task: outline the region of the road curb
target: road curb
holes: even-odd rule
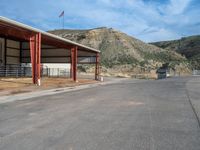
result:
[[[40,97],[44,96],[57,94],[61,93],[70,92],[86,89],[87,89],[103,85],[113,84],[114,83],[118,83],[122,81],[127,80],[126,78],[121,78],[123,79],[116,79],[113,81],[108,81],[102,82],[91,84],[81,85],[72,87],[58,88],[47,90],[38,91],[34,92],[24,93],[14,95],[4,96],[0,97],[0,104],[2,104],[10,102],[26,100],[33,98]]]

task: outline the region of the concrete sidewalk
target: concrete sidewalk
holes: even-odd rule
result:
[[[97,87],[97,86],[110,84],[117,83],[128,79],[126,78],[107,78],[104,82],[100,82],[91,84],[82,85],[71,87],[58,88],[46,90],[37,91],[33,92],[23,93],[0,97],[0,104],[6,103],[9,102],[24,100],[32,98],[44,96],[57,94],[62,93],[75,91],[90,88]]]

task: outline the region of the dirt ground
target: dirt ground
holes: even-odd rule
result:
[[[42,84],[41,86],[37,86],[32,84],[32,78],[0,78],[0,96],[7,95],[22,93],[26,93],[27,92],[43,90],[48,89],[66,87],[71,87],[85,84],[89,84],[97,82],[97,81],[90,79],[79,79],[77,83],[75,83],[72,79],[66,78],[42,78],[41,82]]]

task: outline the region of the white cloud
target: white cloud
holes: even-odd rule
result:
[[[168,6],[166,7],[165,12],[166,10],[168,14],[174,15],[178,15],[183,13],[188,6],[192,0],[170,0],[170,2]]]
[[[192,34],[196,33],[194,28],[196,23],[196,29],[199,23],[200,11],[198,6],[188,9],[191,7],[191,3],[195,0],[169,0],[165,3],[160,2],[151,0],[151,3],[143,0],[98,0],[94,1],[90,0],[59,0],[59,2],[55,2],[55,0],[48,0],[48,2],[39,0],[32,1],[24,0],[19,1],[21,2],[16,2],[16,0],[2,0],[0,4],[1,9],[0,14],[8,17],[13,18],[28,24],[46,30],[50,30],[61,27],[58,16],[63,9],[65,12],[65,16],[66,28],[92,28],[102,26],[112,27],[127,33],[128,34],[149,42],[149,41],[162,40],[173,39],[181,36],[183,32],[188,34]],[[14,5],[9,5],[11,3]]]
[[[161,28],[157,30],[151,30],[153,31],[144,35],[139,35],[138,37],[142,39],[146,42],[150,42],[148,41],[152,42],[159,41],[167,40],[171,40],[180,38],[180,35],[176,33],[175,33],[172,31],[162,28]]]

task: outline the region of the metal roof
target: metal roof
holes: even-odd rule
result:
[[[35,32],[37,32],[41,33],[41,34],[52,38],[58,40],[65,42],[69,44],[75,45],[88,50],[100,53],[100,51],[96,49],[80,44],[67,39],[63,38],[47,32],[41,30],[30,26],[24,24],[13,20],[9,19],[5,17],[0,16],[0,21],[3,22],[13,25],[17,26],[24,29]]]

